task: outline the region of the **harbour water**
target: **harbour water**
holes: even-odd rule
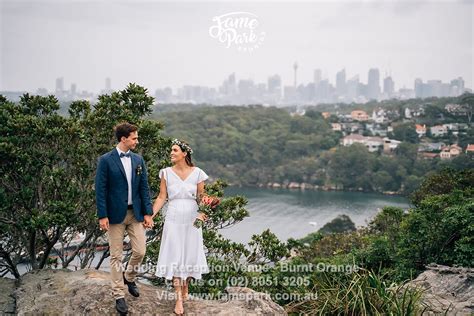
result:
[[[280,240],[285,241],[289,238],[301,238],[312,232],[316,231],[339,215],[344,214],[349,216],[356,226],[364,226],[385,206],[393,206],[407,209],[411,206],[405,197],[356,192],[297,190],[236,187],[225,188],[225,196],[243,195],[248,199],[247,209],[251,215],[241,222],[233,226],[219,231],[226,237],[237,242],[247,243],[253,234],[259,234],[269,228]]]

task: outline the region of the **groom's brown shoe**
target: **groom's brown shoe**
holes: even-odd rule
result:
[[[128,312],[128,307],[126,303],[124,298],[120,298],[116,300],[116,309],[120,314],[121,315],[126,315]]]
[[[125,284],[127,285],[129,293],[133,296],[135,297],[139,297],[139,290],[135,282],[129,282],[125,277],[125,273],[123,273],[123,279]]]

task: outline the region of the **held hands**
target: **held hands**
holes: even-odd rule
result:
[[[153,228],[154,225],[153,218],[151,215],[144,215],[144,219],[143,226],[146,228]]]

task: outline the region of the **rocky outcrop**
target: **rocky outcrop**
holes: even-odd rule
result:
[[[14,291],[16,287],[16,281],[11,279],[4,278],[0,278],[0,315],[5,315],[14,314],[16,309],[15,304]]]
[[[116,314],[114,301],[111,296],[109,273],[95,270],[82,270],[73,272],[68,270],[43,270],[23,275],[15,292],[16,302],[16,312],[20,315],[35,314],[70,315],[112,315]],[[259,293],[247,288],[232,287],[227,289],[227,296],[218,300],[198,299],[194,297],[184,303],[185,310],[187,315],[286,315],[285,311],[264,293]],[[140,297],[136,298],[126,294],[126,298],[130,315],[173,315],[175,294],[163,288],[139,283]]]
[[[423,295],[422,297],[423,305],[427,306],[424,315],[431,315],[443,314],[452,315],[472,315],[474,311],[474,269],[470,268],[454,267],[433,264],[426,266],[427,270],[422,273],[414,280],[407,283],[408,286],[415,287],[423,289]]]

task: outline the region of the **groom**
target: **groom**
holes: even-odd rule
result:
[[[127,123],[123,123],[115,126],[115,135],[119,144],[114,149],[99,158],[95,181],[96,200],[100,229],[108,232],[112,286],[113,295],[116,301],[116,308],[119,313],[124,314],[128,313],[128,307],[125,301],[124,289],[126,284],[131,295],[135,297],[139,297],[139,290],[134,281],[145,254],[146,246],[145,228],[153,227],[152,210],[145,164],[141,156],[132,152],[138,143],[138,128],[134,125]],[[122,265],[123,239],[126,230],[132,247],[132,254],[125,272],[123,272]]]

